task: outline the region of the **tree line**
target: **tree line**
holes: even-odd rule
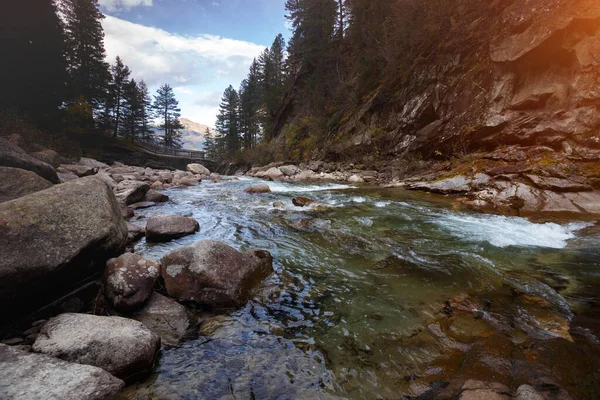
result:
[[[173,89],[167,84],[161,86],[152,99],[146,84],[143,80],[137,81],[131,77],[131,71],[118,56],[112,66],[107,63],[104,42],[104,34],[101,22],[104,16],[99,9],[98,0],[21,0],[13,2],[4,2],[0,9],[0,54],[3,58],[2,84],[4,92],[0,99],[0,110],[15,109],[33,119],[38,126],[51,131],[62,131],[74,138],[90,132],[109,132],[115,138],[119,137],[134,141],[150,141],[156,139],[151,127],[154,117],[161,121],[159,128],[163,131],[162,144],[171,147],[178,147],[181,135],[180,111]]]
[[[475,20],[469,13],[485,14],[485,7],[473,0],[465,0],[457,3],[445,0],[286,0],[286,16],[291,27],[291,37],[286,46],[281,36],[251,64],[248,76],[236,92],[231,85],[224,93],[217,122],[217,136],[210,144],[211,150],[221,158],[227,158],[240,150],[252,149],[260,142],[274,142],[284,147],[282,156],[291,159],[306,159],[325,149],[332,141],[340,140],[340,126],[346,121],[367,101],[383,109],[391,101],[423,63],[444,52],[437,51],[443,46],[450,47],[456,44],[455,37],[461,37],[460,30],[467,29],[456,21]]]

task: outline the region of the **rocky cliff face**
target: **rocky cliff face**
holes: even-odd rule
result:
[[[440,53],[420,62],[410,79],[390,106],[380,107],[380,94],[376,92],[341,130],[352,139],[344,143],[333,143],[329,156],[360,153],[374,145],[383,150],[383,156],[404,156],[418,153],[426,157],[437,155],[459,155],[477,150],[493,150],[504,145],[544,145],[560,151],[564,142],[592,149],[600,148],[600,112],[600,3],[592,0],[577,1],[557,0],[524,0],[515,2],[495,1],[473,21],[460,21],[468,25],[461,38],[447,38],[452,44],[444,46]]]
[[[515,201],[514,207],[533,212],[544,211],[596,212],[594,204],[598,198],[578,203],[570,199],[600,188],[600,17],[600,2],[593,0],[496,0],[471,12],[472,20],[454,22],[464,24],[457,35],[449,32],[447,43],[440,43],[439,49],[416,63],[410,77],[398,91],[382,88],[372,95],[339,126],[339,132],[323,154],[326,160],[362,162],[367,159],[385,160],[387,166],[405,164],[395,169],[398,180],[417,173],[419,184],[410,186],[424,191],[438,181],[459,175],[468,181],[480,173],[486,174],[486,184],[449,192],[455,194],[468,194],[477,205],[495,207]],[[406,164],[415,160],[434,160],[436,164],[419,162],[422,168],[407,168]],[[553,193],[569,192],[569,199],[557,201]],[[549,187],[547,180],[560,179],[561,188]],[[493,194],[479,195],[473,194],[489,189]]]

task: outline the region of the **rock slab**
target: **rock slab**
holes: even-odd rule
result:
[[[98,367],[120,378],[127,378],[150,370],[160,347],[160,338],[141,323],[130,319],[119,317],[107,317],[84,314],[66,313],[51,319],[42,327],[39,335],[32,347],[32,351],[45,354],[67,361]]]
[[[10,201],[0,204],[0,277],[0,302],[11,306],[1,308],[0,315],[5,318],[17,316],[49,302],[73,289],[75,285],[103,270],[107,260],[124,252],[127,239],[127,228],[121,216],[119,207],[111,190],[102,180],[94,177],[86,177],[62,184]]]
[[[59,179],[54,168],[50,165],[35,158],[27,154],[24,150],[5,139],[0,137],[0,166],[18,168],[31,171],[53,183],[60,183]]]
[[[25,352],[0,344],[0,393],[1,399],[32,399],[75,400],[83,399],[98,400],[114,399],[124,386],[124,382],[100,368],[68,362],[44,355]]]
[[[51,187],[52,183],[36,174],[33,172],[21,169],[8,167],[0,167],[0,203],[18,198]]]

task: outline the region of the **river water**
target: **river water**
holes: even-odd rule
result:
[[[199,233],[164,244],[150,245],[141,240],[134,250],[156,260],[173,249],[203,239],[217,239],[241,250],[263,248],[273,253],[275,273],[262,285],[244,308],[222,312],[198,312],[198,328],[176,347],[165,347],[151,377],[127,388],[122,398],[175,399],[343,398],[394,399],[421,395],[430,398],[456,392],[464,380],[471,378],[504,383],[512,388],[525,382],[554,390],[565,389],[574,398],[593,398],[600,390],[600,311],[600,234],[591,222],[533,222],[520,218],[472,213],[440,197],[396,189],[360,188],[338,184],[301,185],[269,181],[272,194],[248,195],[242,190],[258,180],[243,178],[234,182],[202,183],[196,187],[166,190],[170,202],[138,212],[139,223],[152,214],[190,215],[201,223]],[[300,195],[317,201],[308,208],[293,207],[291,198]]]

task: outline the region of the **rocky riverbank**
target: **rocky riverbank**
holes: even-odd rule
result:
[[[296,166],[277,163],[244,171],[246,175],[268,180],[285,181],[329,181],[377,185],[385,187],[403,187],[409,190],[423,191],[443,195],[477,210],[508,215],[537,216],[563,216],[577,218],[596,218],[600,213],[600,152],[565,141],[560,151],[544,146],[510,146],[488,153],[478,153],[447,161],[393,161],[386,165],[369,166],[339,163],[313,162]]]
[[[177,215],[162,215],[150,219],[145,228],[124,221],[134,216],[137,209],[153,206],[169,199],[159,190],[170,187],[187,187],[196,185],[204,179],[221,180],[200,164],[189,164],[186,172],[126,166],[118,163],[110,166],[92,159],[65,160],[52,150],[29,154],[10,141],[0,138],[0,172],[3,182],[0,188],[0,291],[0,300],[3,304],[0,327],[0,362],[3,372],[0,383],[1,398],[20,398],[25,393],[32,398],[72,398],[103,399],[114,398],[127,383],[151,371],[162,345],[176,345],[195,324],[194,314],[185,305],[208,308],[236,307],[244,304],[254,288],[273,271],[271,254],[263,250],[251,250],[244,253],[217,241],[206,240],[174,250],[159,261],[132,254],[129,245],[144,234],[148,241],[164,242],[199,231],[198,222],[191,218]]]

